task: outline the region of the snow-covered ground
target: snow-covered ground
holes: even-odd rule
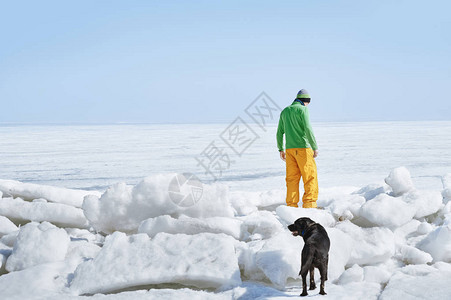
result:
[[[136,299],[288,299],[301,293],[301,282],[298,276],[303,239],[290,234],[286,226],[299,217],[307,216],[325,226],[331,240],[327,296],[318,295],[319,289],[309,292],[310,297],[326,299],[447,299],[451,297],[451,143],[451,122],[404,123],[362,123],[316,124],[315,128],[321,154],[317,159],[320,181],[320,210],[286,207],[285,202],[284,166],[275,148],[274,125],[257,132],[259,137],[241,156],[228,153],[233,162],[214,183],[194,159],[213,141],[220,143],[219,136],[227,125],[126,125],[96,126],[2,126],[0,132],[0,299],[70,299],[81,298]],[[204,181],[203,185],[184,185],[179,193],[173,192],[176,173],[192,172]],[[177,196],[191,196],[191,201],[181,201]]]

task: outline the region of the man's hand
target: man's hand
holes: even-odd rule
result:
[[[286,156],[285,151],[279,151],[280,155],[280,158],[284,161],[286,161]]]
[[[319,153],[318,150],[314,150],[313,158],[316,158],[317,157]]]

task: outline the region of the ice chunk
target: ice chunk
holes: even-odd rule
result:
[[[247,216],[239,217],[239,219],[243,221],[243,228],[244,234],[243,238],[253,240],[263,239],[267,239],[273,236],[283,230],[284,228],[277,218],[273,212],[265,211],[258,211]]]
[[[437,191],[423,191],[413,190],[407,193],[402,196],[402,200],[412,206],[416,208],[415,218],[420,218],[428,216],[437,212],[441,208],[443,204],[442,197],[441,193]]]
[[[347,265],[351,266],[355,264],[364,265],[369,265],[384,262],[392,257],[395,252],[395,241],[393,232],[387,228],[373,227],[375,228],[362,228],[348,221],[344,221],[337,224],[336,228],[349,235],[353,241],[351,254]]]
[[[180,233],[188,234],[192,235],[204,232],[217,233],[224,233],[233,237],[236,239],[240,239],[242,222],[239,220],[231,218],[215,217],[200,219],[183,216],[177,219],[175,219],[167,215],[148,219],[142,222],[138,229],[138,233],[146,233],[149,237],[153,237],[160,232],[164,232],[173,234]]]
[[[100,196],[100,193],[96,191],[92,191],[76,190],[57,187],[27,183],[11,180],[0,180],[0,190],[5,194],[7,194],[13,197],[18,197],[30,201],[36,199],[43,198],[51,202],[66,204],[77,207],[81,207],[85,196],[90,195],[95,195]]]
[[[449,173],[442,177],[442,181],[444,189],[443,188],[442,194],[445,204],[449,202],[451,199],[451,173]]]
[[[404,263],[409,264],[424,264],[432,262],[433,259],[431,255],[416,248],[408,245],[401,245],[399,249],[399,257]]]
[[[320,224],[325,227],[331,227],[335,225],[335,220],[328,211],[319,209],[305,208],[300,208],[290,207],[284,205],[277,207],[276,212],[279,217],[288,225],[294,223],[295,220],[302,217],[307,217]]]
[[[442,191],[443,202],[446,204],[450,202],[451,200],[451,188],[447,188]]]
[[[129,233],[136,233],[141,222],[147,219],[164,215],[169,215],[173,217],[178,217],[181,215],[198,218],[215,217],[233,217],[233,210],[228,200],[228,190],[226,186],[218,184],[209,185],[205,184],[202,187],[201,199],[190,206],[181,206],[172,201],[168,188],[173,179],[176,174],[160,174],[154,176],[148,177],[132,188],[124,183],[117,184],[112,186],[99,198],[92,196],[86,197],[83,206],[84,213],[91,224],[97,231],[101,231],[107,233],[111,233],[117,230]]]
[[[381,194],[387,193],[390,189],[389,185],[383,184],[371,184],[362,188],[355,192],[353,193],[360,195],[366,199],[364,200],[370,200]]]
[[[67,278],[64,276],[67,272],[67,266],[65,262],[59,262],[55,263],[47,263],[28,268],[24,270],[13,272],[0,276],[0,299],[10,299],[14,300],[27,299],[27,300],[50,299],[51,296],[56,297],[52,299],[67,299],[65,294],[62,291],[67,283]]]
[[[85,228],[88,226],[88,222],[84,215],[82,210],[68,205],[56,203],[32,202],[25,201],[19,198],[3,198],[0,202],[0,214],[7,217],[12,220],[22,223],[29,221],[34,221],[38,222],[47,221],[55,224],[61,226]]]
[[[39,223],[33,222],[21,227],[17,240],[14,246],[12,254],[8,259],[6,265],[6,269],[11,272],[21,270],[44,263],[60,261],[64,259],[67,251],[70,240],[64,229],[61,229],[47,222]]]
[[[364,268],[363,266],[364,274],[364,281],[377,283],[382,284],[386,284],[389,280],[392,274],[387,270],[384,268],[380,266],[365,266]]]
[[[230,193],[230,201],[234,209],[237,211],[238,215],[248,215],[256,211],[260,208],[267,208],[272,206],[279,205],[285,203],[285,194],[284,190],[280,189],[281,190],[273,190],[261,192],[235,191]]]
[[[328,268],[328,279],[332,282],[341,276],[344,271],[349,261],[352,250],[353,241],[349,235],[335,228],[326,228],[330,241],[329,259]]]
[[[66,232],[67,232],[71,239],[71,241],[78,240],[82,240],[99,245],[104,243],[104,236],[100,234],[94,234],[89,231],[85,229],[71,228],[65,228]]]
[[[104,246],[97,256],[92,260],[84,262],[77,267],[70,288],[74,294],[88,294],[112,292],[136,286],[165,283],[176,283],[203,288],[219,288],[232,287],[241,283],[239,268],[234,246],[235,240],[229,236],[209,233],[203,233],[196,235],[188,235],[180,234],[174,235],[163,233],[158,234],[151,240],[146,234],[138,234],[129,237],[120,232],[116,232],[106,238]]]
[[[431,232],[433,230],[433,226],[430,224],[426,222],[422,222],[417,228],[417,233],[421,235],[427,234]]]
[[[262,270],[257,266],[256,255],[257,252],[260,251],[266,242],[262,240],[258,240],[254,241],[251,241],[247,243],[243,242],[235,241],[235,247],[239,265],[243,278],[250,280],[257,281],[265,281],[266,277]]]
[[[421,222],[415,219],[412,219],[412,220],[401,226],[397,228],[393,231],[395,236],[396,242],[396,243],[400,245],[407,244],[407,239],[411,237],[416,234],[419,226],[420,226]]]
[[[364,276],[364,272],[363,268],[356,264],[352,266],[352,267],[348,269],[338,278],[337,283],[342,285],[350,283],[355,282],[363,281]]]
[[[11,255],[12,251],[12,249],[13,248],[9,247],[1,242],[0,243],[0,275],[6,273],[5,265],[6,265],[7,258]]]
[[[381,300],[388,299],[438,299],[436,300],[448,299],[451,294],[451,285],[449,284],[451,276],[451,272],[447,271],[440,271],[430,267],[426,268],[423,266],[408,266],[395,273],[391,278],[380,297]],[[408,267],[416,267],[413,269]]]
[[[410,191],[414,189],[414,186],[412,181],[411,178],[410,172],[404,167],[399,167],[392,170],[387,178],[385,178],[385,182],[391,187],[395,196],[399,196]]]
[[[429,253],[435,261],[451,262],[451,224],[447,224],[449,225],[444,225],[437,228],[433,231],[428,234],[422,241],[417,244],[418,248],[424,251]]]
[[[332,200],[326,209],[329,209],[335,217],[336,219],[341,221],[353,219],[358,213],[360,208],[365,202],[365,198],[359,195],[345,195]]]
[[[18,227],[7,218],[3,216],[0,216],[0,237],[1,237],[10,233],[18,230]]]
[[[451,272],[451,264],[449,263],[441,262],[437,262],[435,263],[434,263],[433,267],[440,271],[442,271]]]
[[[386,194],[381,194],[373,199],[368,201],[360,208],[359,215],[375,225],[387,227],[393,229],[409,222],[415,215],[417,210],[414,206],[410,205],[398,198],[392,197]]]
[[[19,230],[12,232],[0,238],[0,242],[10,247],[13,247],[16,241],[19,231]]]
[[[265,242],[261,250],[256,253],[256,263],[258,267],[273,284],[280,288],[284,287],[288,278],[298,278],[298,274],[300,269],[300,254],[304,244],[302,238],[293,236],[288,230],[286,230],[265,241]]]
[[[82,262],[88,259],[92,259],[93,258],[100,252],[101,248],[100,246],[96,245],[85,240],[74,240],[70,242],[66,255],[65,259],[68,261],[78,261],[78,263],[77,264]]]
[[[300,260],[302,249],[305,243],[301,237],[294,237],[287,229],[268,240],[266,240],[260,250],[255,251],[255,260],[258,267],[272,283],[279,287],[284,287],[289,278],[298,279],[301,264]],[[336,279],[342,274],[349,259],[351,250],[351,238],[344,233],[334,228],[326,228],[331,244],[329,254],[328,277],[331,282]]]

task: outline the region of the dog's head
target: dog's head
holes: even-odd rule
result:
[[[288,228],[292,233],[295,236],[301,235],[301,237],[307,228],[309,226],[315,223],[314,221],[309,218],[305,217],[303,217],[298,219],[292,224],[287,226],[289,227]]]

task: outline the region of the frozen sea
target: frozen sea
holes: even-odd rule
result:
[[[280,160],[275,141],[276,124],[260,126],[237,119],[231,124],[4,125],[0,125],[0,299],[169,299],[290,299],[302,293],[302,283],[299,277],[300,254],[305,243],[301,237],[292,235],[287,227],[300,217],[308,217],[325,227],[331,242],[325,297],[318,294],[318,288],[309,292],[309,299],[451,299],[451,255],[451,122],[313,123],[321,154],[317,159],[320,189],[318,204],[322,209],[288,208],[285,203],[285,163]],[[197,181],[176,187],[174,173],[193,173],[205,183],[200,189]],[[315,284],[319,286],[319,273]]]
[[[227,184],[232,190],[257,191],[284,188],[285,167],[278,154],[275,138],[276,124],[269,124],[263,129],[254,124],[247,124],[253,132],[251,141],[238,149],[230,140],[228,134],[229,124],[116,124],[112,125],[0,125],[0,179],[12,179],[26,182],[72,188],[103,190],[109,185],[119,182],[135,184],[148,175],[171,172],[182,173],[187,172],[195,174],[204,182],[218,181]],[[320,188],[339,186],[359,186],[381,181],[395,167],[404,166],[409,170],[417,189],[442,189],[441,176],[451,171],[451,122],[360,122],[356,123],[314,123],[313,127],[319,145],[320,155],[316,160],[318,168]]]

